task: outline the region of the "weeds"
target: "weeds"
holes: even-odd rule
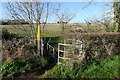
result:
[[[18,75],[25,73],[29,71],[35,71],[39,70],[43,68],[47,65],[47,60],[43,58],[38,58],[40,59],[20,59],[13,61],[14,60],[4,62],[2,65],[1,71],[2,69],[2,74],[3,78],[11,78]]]
[[[48,71],[48,74],[46,74],[39,78],[113,78],[117,77],[115,78],[119,77],[119,73],[118,70],[120,65],[118,63],[118,59],[119,55],[111,57],[104,59],[98,60],[94,60],[86,62],[86,64],[82,63],[74,63],[74,65],[73,66],[69,66],[59,65],[55,66],[52,70]]]

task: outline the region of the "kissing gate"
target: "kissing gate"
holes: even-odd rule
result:
[[[81,41],[80,40],[70,39],[66,39],[65,41],[64,39],[64,44],[60,43],[58,43],[58,64],[62,64],[62,61],[64,60],[68,61],[67,60],[70,62],[71,61],[78,60],[82,61],[84,57],[83,46]]]

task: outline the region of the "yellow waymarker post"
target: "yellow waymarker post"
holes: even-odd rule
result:
[[[40,56],[40,26],[38,24],[37,36],[37,44],[38,54],[36,55]]]
[[[40,26],[38,24],[38,29],[37,36],[37,40],[40,40]]]

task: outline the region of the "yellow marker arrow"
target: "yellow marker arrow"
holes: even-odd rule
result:
[[[44,36],[46,36],[46,32],[44,32]]]
[[[37,36],[37,40],[40,40],[40,26],[38,24],[38,29]]]

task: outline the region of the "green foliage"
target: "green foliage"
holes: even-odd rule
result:
[[[119,63],[118,65],[118,56],[119,55],[108,58],[99,60],[95,60],[89,61],[86,63],[75,63],[71,66],[62,65],[58,65],[56,66],[46,74],[39,78],[113,78],[118,77],[120,76],[118,70],[118,69],[120,65]]]
[[[46,66],[47,62],[47,60],[43,58],[39,58],[41,59],[22,59],[11,61],[7,61],[2,64],[2,69],[1,67],[2,72],[2,76],[8,78],[14,77],[16,75],[27,72],[28,71],[34,71],[39,70],[44,67]]]
[[[58,62],[57,61],[57,59],[50,55],[47,55],[50,57],[46,57],[47,60],[49,64],[54,63]]]
[[[79,71],[76,76],[76,77],[87,78],[111,78],[118,77],[119,76],[118,69],[120,65],[118,63],[118,56],[113,56],[115,57],[108,58],[101,60],[96,60],[88,62],[87,65],[83,66],[83,70],[79,70]]]
[[[56,43],[60,42],[60,37],[46,37],[46,41],[50,41],[48,40],[51,39],[50,42],[50,44],[58,44]]]
[[[15,38],[20,37],[16,34],[10,33],[7,29],[3,28],[2,31],[2,38],[6,40],[12,40],[10,39]]]

